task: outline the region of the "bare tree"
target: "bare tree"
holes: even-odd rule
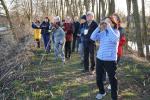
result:
[[[80,11],[79,10],[80,13],[80,17],[83,13],[83,11],[84,9],[82,0],[79,0],[78,3]]]
[[[89,11],[90,11],[90,5],[91,7],[90,2],[91,4],[90,0],[84,0],[84,4],[85,6],[86,12]]]
[[[4,0],[0,0],[1,2],[2,7],[3,7],[6,14],[6,16],[8,20],[11,30],[12,28],[12,33],[14,37],[15,40],[16,38],[17,40],[16,35],[14,31],[13,25],[9,14],[9,11],[6,5]]]
[[[95,6],[95,0],[92,0],[92,12],[95,12],[94,8]]]
[[[99,8],[100,6],[102,9],[102,14],[101,15],[103,19],[106,15],[106,13],[107,9],[106,11],[107,7],[106,0],[98,0],[101,1],[100,4]]]
[[[129,33],[130,31],[130,17],[131,13],[130,15],[131,11],[131,0],[126,0],[127,10],[127,21],[126,32]],[[128,34],[126,34],[127,37],[126,48],[128,51]]]
[[[143,44],[141,30],[140,17],[138,9],[138,5],[137,0],[132,0],[133,10],[133,14],[135,25],[136,26],[135,29],[136,36],[138,49],[138,55],[143,57],[144,55],[143,48]]]
[[[30,23],[32,21],[33,11],[33,2],[34,1],[30,0]]]
[[[108,16],[109,16],[115,12],[115,0],[108,0]]]
[[[147,39],[148,40],[147,27],[145,15],[145,7],[144,3],[145,5],[145,0],[142,0],[142,17],[143,27],[144,39],[144,43],[146,46],[146,55],[147,59],[150,59],[149,51],[149,47],[148,43]]]
[[[100,19],[100,14],[101,8],[98,6],[100,6],[100,2],[97,0],[96,1],[96,18],[99,23]]]

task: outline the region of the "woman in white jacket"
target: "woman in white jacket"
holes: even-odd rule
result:
[[[61,25],[60,18],[61,17],[57,16],[55,18],[54,16],[53,28],[54,42],[54,49],[55,59],[57,62],[59,55],[60,55],[62,59],[63,64],[65,64],[65,56],[64,51],[65,37],[65,33],[61,27],[60,28]]]
[[[118,89],[118,85],[116,76],[116,72],[117,68],[116,65],[117,57],[117,53],[119,41],[120,34],[118,30],[118,26],[117,23],[114,18],[110,17],[101,22],[100,26],[96,28],[96,30],[92,33],[91,38],[94,41],[99,41],[100,43],[99,49],[97,53],[96,68],[96,75],[97,85],[99,89],[99,92],[96,97],[98,99],[102,99],[106,94],[104,87],[103,81],[103,77],[105,73],[105,70],[108,74],[109,79],[111,86],[111,94],[112,100],[117,100],[118,95],[117,93]]]

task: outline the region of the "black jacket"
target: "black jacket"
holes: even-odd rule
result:
[[[77,36],[78,33],[79,35],[80,29],[80,24],[78,21],[73,23],[74,25],[74,27],[73,36]]]
[[[42,29],[41,33],[44,34],[51,34],[49,33],[50,23],[48,22],[43,21],[41,25],[40,24],[41,31]]]
[[[88,31],[87,35],[84,35],[85,42],[86,41],[93,41],[90,39],[92,32],[93,34],[93,32],[98,26],[98,25],[95,21],[91,21],[93,22],[88,26],[87,27]]]

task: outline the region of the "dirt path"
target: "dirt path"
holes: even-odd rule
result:
[[[77,54],[73,54],[72,59],[67,61],[67,63],[63,66],[60,59],[57,63],[54,63],[54,55],[52,54],[48,55],[48,60],[44,60],[41,65],[39,65],[40,59],[43,54],[43,52],[40,48],[39,50],[35,52],[35,56],[32,57],[32,62],[30,66],[27,66],[23,73],[24,75],[21,79],[15,80],[12,82],[13,90],[9,96],[9,100],[11,99],[16,100],[95,100],[95,96],[98,91],[97,87],[96,86],[95,75],[91,75],[82,73],[81,71],[83,67],[80,63],[79,57]],[[118,67],[119,92],[119,100],[149,100],[150,96],[150,65],[148,62],[136,60],[133,59],[134,57],[125,56]],[[110,95],[110,93],[107,93],[107,96],[103,99],[106,100],[111,100]],[[107,83],[106,86],[108,85]]]

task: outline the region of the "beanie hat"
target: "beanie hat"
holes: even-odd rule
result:
[[[86,15],[82,15],[84,16],[81,16],[81,20],[82,19],[86,20]]]

